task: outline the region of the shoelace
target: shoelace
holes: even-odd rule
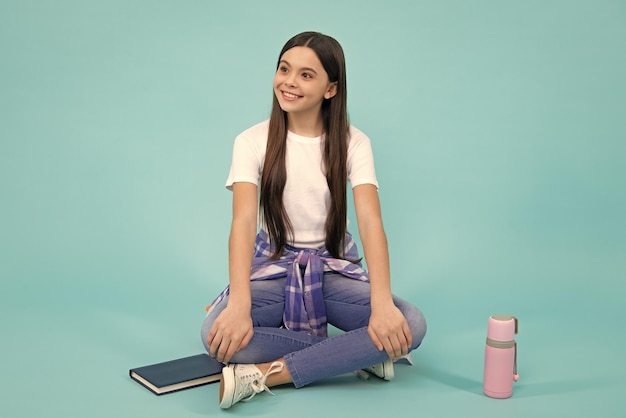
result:
[[[254,392],[247,398],[242,400],[242,401],[246,402],[252,399],[256,394],[261,392],[266,391],[273,396],[274,395],[266,384],[267,378],[272,374],[282,371],[284,366],[283,363],[277,361],[272,363],[266,373],[262,376],[260,380],[256,380],[251,382],[251,386]]]
[[[364,380],[368,380],[370,376],[370,374],[364,369],[360,370],[358,370],[354,371],[354,375],[355,373],[360,379]],[[403,360],[409,364],[409,365],[413,365],[411,354],[410,353],[406,355],[396,358],[393,359],[393,363]]]

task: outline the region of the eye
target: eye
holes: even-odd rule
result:
[[[306,72],[302,74],[303,78],[309,79],[313,77],[312,76],[310,73],[306,73]]]
[[[284,66],[280,66],[278,69],[279,72],[283,73],[287,73],[288,71],[288,69]]]

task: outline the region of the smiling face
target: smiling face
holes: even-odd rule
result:
[[[329,81],[328,75],[315,52],[309,47],[297,46],[286,51],[281,57],[274,80],[274,92],[282,110],[288,113],[290,117],[307,117],[321,119],[321,107],[323,100],[333,98],[337,92],[337,83]]]

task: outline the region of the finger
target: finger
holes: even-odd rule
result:
[[[218,342],[215,346],[215,352],[214,350],[215,358],[219,361],[224,362],[229,348],[232,343],[233,345],[233,336],[226,333],[220,333]]]
[[[394,357],[393,350],[390,346],[390,343],[386,343],[385,346],[384,350],[387,354],[390,359],[393,359]]]
[[[409,350],[412,345],[412,336],[409,328],[406,324],[403,328],[403,332],[405,341],[404,341],[402,349],[402,354],[403,356],[407,354],[408,354]]]
[[[210,346],[216,335],[217,331],[216,332],[216,327],[212,327],[207,337],[207,345]]]
[[[409,348],[409,344],[407,342],[405,338],[401,343],[401,352],[399,356],[398,357],[406,356],[405,355],[409,353],[408,352]]]
[[[403,330],[407,343],[408,347],[411,347],[413,343],[412,340],[412,334],[407,322],[405,321],[404,325],[403,326]]]
[[[227,350],[222,360],[225,363],[229,363],[231,359],[235,353],[238,349],[239,345],[235,344],[231,341]]]
[[[373,343],[377,348],[380,351],[387,349],[375,333],[371,328],[372,327],[368,327],[368,333]]]
[[[394,358],[394,349],[390,339],[388,338],[384,338],[386,339],[383,339],[384,350],[386,351],[389,357],[389,358]]]
[[[217,335],[209,341],[209,355],[212,357],[217,357],[217,353],[220,345],[222,341],[222,337]]]
[[[402,352],[402,345],[399,338],[398,337],[396,333],[395,335],[391,335],[389,338],[390,350],[389,349],[390,357],[393,359],[400,357]]]
[[[254,332],[252,328],[248,331],[248,332],[244,337],[244,338],[240,344],[236,351],[240,351],[242,349],[246,347],[252,338],[254,334]]]
[[[408,344],[407,339],[402,329],[394,336],[394,338],[397,342],[397,346],[396,344],[393,345],[396,350],[395,354],[396,358],[397,358],[401,357],[408,353]]]
[[[229,348],[232,344],[232,341],[230,341],[222,340],[222,341],[216,351],[216,359],[221,362],[227,363],[230,358],[230,356],[228,356],[228,352]]]

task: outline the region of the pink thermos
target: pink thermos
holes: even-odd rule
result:
[[[514,338],[518,331],[518,320],[514,316],[508,315],[493,315],[489,318],[485,352],[484,373],[483,390],[486,395],[493,398],[507,398],[512,396],[513,390],[513,380],[517,381],[517,351],[516,342]]]

